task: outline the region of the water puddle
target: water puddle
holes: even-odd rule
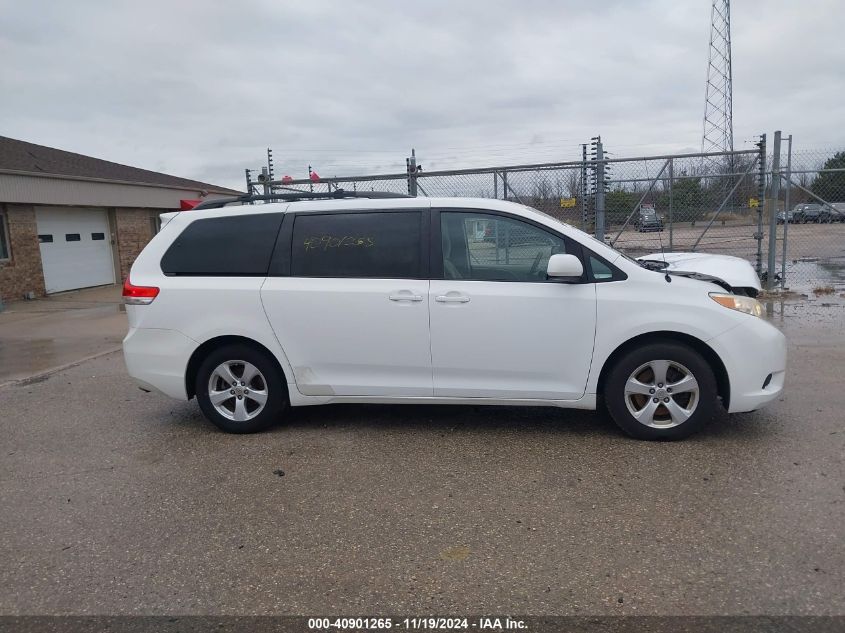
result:
[[[845,291],[845,257],[835,257],[826,259],[804,258],[787,263],[786,271],[786,288],[792,291],[802,293],[810,293],[815,289],[830,286],[838,293]]]

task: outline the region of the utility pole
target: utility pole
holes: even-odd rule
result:
[[[730,25],[730,0],[712,0],[710,37],[709,42],[702,143],[702,152],[733,152],[732,91],[731,40]]]
[[[736,180],[736,158],[733,153],[734,147],[732,113],[732,80],[730,0],[712,0],[707,73],[705,88],[705,103],[703,120],[702,153],[720,152],[723,156],[715,156],[703,160],[707,167],[706,172],[717,174],[725,173],[731,175],[717,179],[719,188],[724,194],[731,190]],[[735,200],[730,200],[728,207],[735,206]]]

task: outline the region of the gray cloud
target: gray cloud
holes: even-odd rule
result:
[[[412,145],[428,168],[576,158],[581,143],[598,133],[618,156],[698,148],[700,141],[710,3],[669,0],[628,0],[590,4],[556,0],[398,3],[387,0],[292,3],[252,0],[226,4],[189,1],[22,3],[0,0],[0,95],[0,134],[229,186],[241,186],[244,167],[260,166],[267,146],[275,148],[277,171],[303,177],[310,162],[322,175],[401,170]],[[769,1],[764,9],[755,3],[733,4],[735,140],[739,148],[759,133],[779,128],[794,134],[799,147],[836,147],[844,145],[845,93],[842,77],[845,49],[837,44],[845,8],[838,0]]]

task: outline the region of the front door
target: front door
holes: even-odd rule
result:
[[[592,357],[596,320],[595,284],[569,284],[546,280],[547,262],[552,254],[566,252],[566,240],[545,228],[510,216],[483,212],[443,210],[439,212],[440,239],[442,267],[442,279],[432,280],[429,295],[434,396],[467,398],[572,400],[580,398],[584,393]]]
[[[292,366],[297,388],[304,395],[419,397],[432,395],[431,363],[429,333],[427,258],[427,211],[407,210],[330,213],[296,213],[290,238],[290,276],[269,276],[261,289],[262,300],[272,326]]]

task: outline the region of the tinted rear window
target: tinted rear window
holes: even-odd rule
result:
[[[169,275],[218,276],[254,276],[266,274],[283,214],[240,215],[196,220],[187,226],[162,257],[161,264],[162,271]]]
[[[319,215],[304,214],[296,217],[293,229],[291,271],[291,276],[308,277],[410,278],[419,277],[421,272],[421,215],[418,211],[407,212],[346,213]]]

